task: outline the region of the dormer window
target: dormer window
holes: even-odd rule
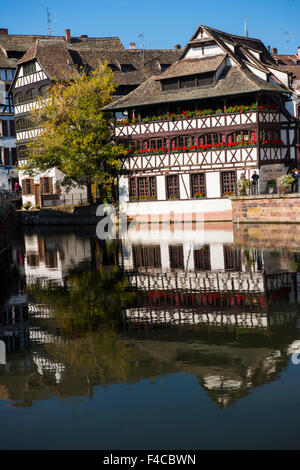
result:
[[[134,71],[136,70],[132,64],[121,64],[121,72],[125,73],[129,72]]]
[[[171,65],[169,64],[160,64],[161,73],[162,72],[163,72]]]
[[[31,62],[29,63],[24,65],[23,68],[23,72],[24,76],[27,75],[31,74],[35,72],[36,72],[36,64],[35,62]]]
[[[108,64],[108,65],[111,69],[113,71],[119,71],[119,68],[114,64]]]
[[[179,88],[183,89],[186,88],[192,88],[211,85],[215,84],[215,76],[214,72],[212,73],[207,73],[180,77],[172,78],[166,80],[162,80],[163,91],[168,91],[175,90]]]

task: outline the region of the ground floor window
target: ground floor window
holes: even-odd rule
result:
[[[129,192],[130,200],[156,199],[157,197],[156,180],[156,176],[146,176],[144,177],[131,177],[129,184]]]
[[[22,194],[25,195],[33,195],[34,193],[34,183],[32,178],[27,178],[22,181]]]
[[[234,171],[228,171],[226,172],[222,172],[221,175],[222,191],[222,195],[235,194],[236,192],[236,175]]]
[[[42,177],[40,180],[40,184],[41,192],[39,192],[43,195],[48,195],[53,193],[52,180],[52,178],[48,177]]]
[[[177,175],[168,175],[166,178],[167,198],[168,199],[179,199],[180,197],[179,184],[179,176]]]
[[[205,177],[204,173],[194,173],[196,174],[191,174],[191,197],[194,198],[206,197],[205,184]]]

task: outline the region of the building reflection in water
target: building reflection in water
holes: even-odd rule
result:
[[[6,258],[9,287],[1,297],[0,337],[7,344],[7,363],[0,366],[0,396],[18,406],[30,406],[36,401],[53,395],[62,398],[70,396],[93,396],[93,387],[122,383],[134,383],[146,378],[153,384],[167,374],[187,373],[194,375],[210,397],[221,407],[225,407],[244,396],[253,388],[277,379],[288,363],[293,341],[299,339],[297,325],[300,271],[298,254],[282,248],[278,252],[273,248],[256,247],[234,243],[236,237],[230,224],[220,227],[209,224],[201,235],[191,227],[187,231],[175,226],[169,231],[158,225],[129,231],[120,243],[103,243],[95,238],[94,231],[66,230],[62,233],[48,230],[28,231],[12,240],[12,245]]]

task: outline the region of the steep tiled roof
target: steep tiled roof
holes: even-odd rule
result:
[[[64,79],[68,77],[75,69],[74,64],[65,41],[61,39],[56,39],[52,40],[48,39],[38,39],[32,46],[18,63],[21,64],[32,60],[36,58],[46,74],[49,78]]]
[[[0,36],[0,67],[7,68],[16,68],[18,62],[22,56],[22,54],[26,54],[22,61],[23,62],[34,59],[36,56],[36,52],[35,48],[38,40],[45,40],[54,41],[56,40],[65,42],[67,47],[71,47],[75,50],[82,50],[91,48],[101,50],[117,50],[124,49],[124,46],[118,37],[94,38],[71,38],[71,45],[67,44],[64,36],[29,35],[20,35],[9,34]]]
[[[153,74],[157,74],[161,72],[160,64],[171,64],[180,56],[180,51],[174,50],[144,50],[109,49],[105,50],[100,47],[92,47],[93,41],[86,42],[79,47],[77,43],[68,44],[62,39],[40,39],[35,42],[18,63],[19,65],[32,60],[37,59],[42,68],[50,79],[59,79],[64,78],[77,66],[82,66],[91,69],[95,69],[100,61],[107,61],[113,68],[116,82],[120,85],[132,85],[136,86],[142,83]],[[123,71],[122,66],[131,66],[127,72]]]

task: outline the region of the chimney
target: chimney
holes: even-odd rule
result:
[[[8,29],[4,28],[0,28],[0,36],[8,35]]]
[[[80,38],[88,38],[88,35],[87,35],[83,34],[85,35],[80,35]]]
[[[65,32],[65,38],[67,43],[70,44],[71,44],[71,33],[70,29],[66,29]]]
[[[181,49],[181,45],[180,44],[176,44],[174,47],[175,50],[180,50]]]
[[[131,50],[135,50],[136,48],[136,43],[134,42],[130,42],[129,45],[129,49]]]
[[[278,49],[274,47],[272,49],[271,47],[271,52],[272,56],[277,55],[278,55]]]
[[[300,46],[298,46],[298,48],[297,59],[300,60]]]

